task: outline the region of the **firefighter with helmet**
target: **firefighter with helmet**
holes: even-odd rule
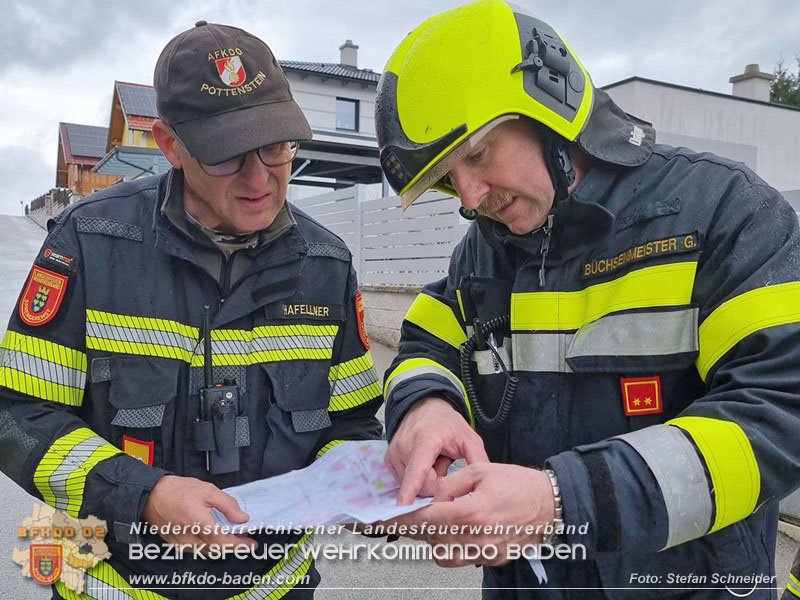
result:
[[[485,597],[502,597],[527,587],[548,598],[728,597],[724,586],[754,598],[771,598],[778,500],[800,485],[800,371],[800,232],[796,215],[782,196],[744,165],[710,154],[657,144],[652,126],[623,112],[593,81],[570,47],[550,25],[516,7],[497,0],[483,0],[436,15],[409,33],[390,57],[377,91],[376,126],[384,173],[406,209],[426,190],[437,189],[460,198],[462,215],[475,221],[453,252],[447,276],[424,287],[404,318],[398,355],[384,377],[390,467],[402,484],[399,502],[408,503],[417,493],[433,495],[437,503],[397,520],[401,524],[489,526],[479,532],[423,534],[430,543],[476,544],[500,550],[469,559],[457,551],[443,565],[483,564]],[[567,560],[544,560],[546,579],[540,581],[525,558],[513,560],[513,548],[542,542],[586,549]],[[469,466],[447,476],[449,462],[464,457]]]

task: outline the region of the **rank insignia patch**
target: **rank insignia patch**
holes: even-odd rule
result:
[[[40,326],[46,324],[55,317],[64,298],[68,281],[68,277],[34,265],[31,271],[27,285],[21,299],[19,307],[19,314],[22,321],[29,326]]]
[[[365,315],[362,296],[360,290],[355,297],[355,307],[358,324],[358,332],[362,342],[366,349],[370,351],[370,345],[365,325]]]
[[[122,439],[123,443],[122,448],[123,452],[137,459],[150,466],[153,466],[154,441],[142,441],[124,434]]]
[[[389,153],[383,160],[383,166],[387,173],[389,175],[397,181],[404,184],[408,178],[407,171],[397,158],[394,153]]]
[[[30,556],[30,570],[32,578],[40,584],[49,585],[55,583],[60,577],[62,570],[62,565],[63,547],[59,544],[31,544],[29,548]]]
[[[652,376],[654,377],[636,378],[620,378],[622,392],[624,412],[628,417],[652,414],[663,413],[663,406],[661,394],[660,376]]]

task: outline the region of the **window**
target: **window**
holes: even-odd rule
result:
[[[336,129],[354,131],[358,131],[359,109],[359,104],[358,100],[342,98],[336,98]]]

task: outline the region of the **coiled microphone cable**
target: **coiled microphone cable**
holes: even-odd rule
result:
[[[481,325],[477,318],[474,322],[474,334],[460,346],[460,361],[462,381],[464,385],[470,405],[479,424],[487,430],[493,430],[502,425],[507,419],[519,385],[519,380],[509,372],[502,358],[492,344],[488,344],[488,348],[500,365],[506,378],[505,386],[500,404],[494,416],[489,417],[479,402],[475,389],[472,371],[472,358],[476,350],[483,345],[483,340],[496,329],[502,331],[510,322],[510,314],[492,319]]]

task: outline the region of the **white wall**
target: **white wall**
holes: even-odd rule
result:
[[[306,75],[292,71],[287,71],[286,75],[295,99],[305,114],[313,130],[323,130],[336,131],[335,116],[335,97],[354,99],[359,101],[359,131],[354,134],[374,138],[375,134],[374,121],[374,100],[377,83],[362,83],[348,81],[333,77],[324,78],[313,74]],[[350,134],[355,132],[343,131]]]
[[[780,191],[800,189],[800,111],[727,97],[686,90],[643,81],[634,80],[605,90],[622,109],[654,124],[657,134],[657,141],[674,145],[684,145],[698,151],[710,151],[743,162],[752,168],[771,185]]]

